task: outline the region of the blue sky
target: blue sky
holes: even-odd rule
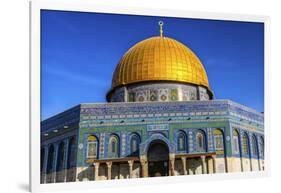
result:
[[[56,11],[44,10],[41,15],[41,120],[45,119],[80,103],[106,102],[105,95],[111,85],[112,74],[118,62],[122,56],[131,46],[144,39],[159,35],[158,20],[164,21],[164,35],[175,39],[186,45],[195,52],[205,66],[209,79],[209,83],[215,94],[216,99],[229,99],[260,111],[264,111],[264,27],[262,23],[239,22],[225,21],[173,18],[107,14]]]

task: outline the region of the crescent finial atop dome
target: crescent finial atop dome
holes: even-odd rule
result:
[[[163,21],[159,21],[158,24],[160,27],[160,37],[163,37],[163,28],[164,22]]]

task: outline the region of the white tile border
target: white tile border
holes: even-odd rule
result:
[[[269,80],[270,68],[270,18],[266,16],[253,15],[199,12],[180,10],[148,9],[147,8],[108,6],[93,4],[90,0],[76,1],[67,1],[35,0],[30,3],[30,190],[33,192],[37,192],[46,191],[82,189],[124,186],[147,185],[169,183],[179,183],[195,181],[206,181],[232,179],[237,179],[253,177],[260,177],[270,175],[269,151],[270,149],[269,139],[270,135],[269,120],[269,98],[270,84]],[[265,72],[264,70],[265,78],[265,133],[265,166],[266,170],[263,172],[253,172],[249,173],[245,172],[241,173],[231,173],[188,176],[163,177],[159,178],[149,178],[131,179],[104,181],[76,182],[71,183],[49,184],[40,184],[40,9],[75,11],[88,12],[113,13],[139,15],[162,16],[169,16],[187,18],[192,18],[218,20],[240,21],[253,22],[261,22],[265,24]]]

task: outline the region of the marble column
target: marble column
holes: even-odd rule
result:
[[[141,156],[140,159],[141,167],[142,175],[140,176],[144,177],[148,177],[148,165],[146,156]]]
[[[175,160],[175,155],[174,154],[170,154],[169,156],[170,166],[170,175],[173,176],[175,175],[175,170],[174,166]]]
[[[189,164],[190,166],[190,161],[189,160],[191,159],[186,158],[186,165],[187,175],[192,175],[192,171],[191,173],[189,169],[190,168]]]
[[[95,177],[95,181],[99,180],[99,167],[100,163],[96,162],[98,163],[94,163]]]
[[[261,171],[261,169],[260,158],[258,156],[258,170]]]
[[[132,178],[133,174],[133,165],[134,161],[133,160],[129,160],[131,161],[128,161],[129,167],[129,178]]]
[[[244,170],[243,162],[243,158],[241,156],[240,158],[241,170],[242,173]]]
[[[63,169],[64,168],[63,172],[64,170],[63,174],[64,178],[64,182],[68,181],[67,180],[67,171],[68,167],[67,169],[68,165],[67,167],[68,157],[69,143],[69,139],[66,139],[65,142],[65,146],[64,159]]]
[[[52,170],[52,182],[54,182],[55,184],[56,180],[57,164],[58,152],[59,144],[55,144],[54,147],[54,159],[52,165],[53,163]]]
[[[264,169],[264,160],[259,159],[261,160],[258,161],[260,162],[261,170],[262,172]]]
[[[263,162],[261,158],[258,159],[259,165],[259,170],[262,171],[263,169]]]
[[[253,171],[253,164],[251,156],[249,156],[250,166],[250,171]]]
[[[128,102],[128,93],[127,88],[128,87],[124,86],[124,102]]]
[[[249,159],[250,167],[250,171],[253,171],[253,166],[252,155],[252,151],[251,142],[248,144],[250,144],[249,147]],[[249,138],[249,140],[250,140],[250,139]]]
[[[212,157],[213,165],[213,173],[216,173],[216,156],[213,155]]]
[[[107,179],[110,180],[111,178],[111,172],[112,162],[106,162],[107,168]]]
[[[186,157],[181,157],[183,169],[183,175],[187,175],[186,161]]]
[[[206,157],[207,169],[207,173],[209,174],[213,173],[213,161],[212,157],[208,157],[207,159]]]
[[[252,142],[252,135],[250,134],[248,135],[248,139],[249,149],[248,147],[249,151],[249,157],[250,167],[250,171],[253,171],[253,164],[252,157],[253,153]]]
[[[202,174],[206,174],[207,172],[206,159],[206,157],[205,156],[201,156],[202,166]]]
[[[175,174],[174,163],[175,161],[176,160],[172,159],[170,161],[170,169],[171,173],[170,171],[171,176],[174,176]]]

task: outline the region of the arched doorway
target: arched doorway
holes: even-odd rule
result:
[[[170,175],[169,174],[169,150],[168,146],[162,141],[160,140],[156,140],[152,142],[151,142],[150,146],[149,146],[147,155],[148,163],[148,171],[149,177],[166,176]]]

